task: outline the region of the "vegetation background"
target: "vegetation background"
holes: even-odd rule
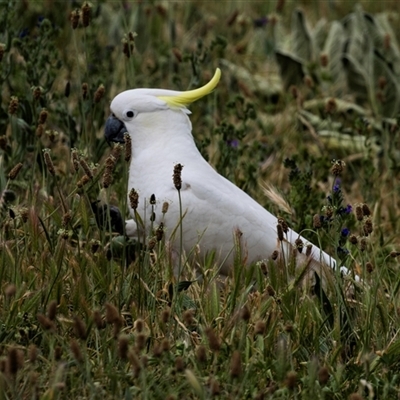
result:
[[[399,399],[400,313],[398,252],[400,155],[399,151],[400,71],[400,3],[396,1],[214,1],[91,1],[4,1],[0,1],[0,181],[1,203],[0,251],[0,399],[112,398],[142,399],[214,398]],[[318,243],[352,272],[346,277],[327,272],[327,282],[302,283],[306,269],[271,261],[242,269],[243,260],[236,260],[234,276],[220,289],[214,272],[218,266],[210,254],[199,267],[205,272],[203,282],[175,282],[162,234],[156,230],[147,247],[125,238],[117,208],[125,219],[127,166],[122,146],[111,149],[102,137],[111,99],[126,88],[154,87],[184,90],[201,86],[211,77],[217,66],[222,68],[222,79],[215,93],[191,106],[195,140],[204,155],[215,168],[313,242]]]

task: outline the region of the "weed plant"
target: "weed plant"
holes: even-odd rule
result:
[[[0,184],[1,200],[0,249],[0,399],[62,399],[66,398],[141,399],[268,399],[394,399],[399,397],[400,324],[399,231],[399,128],[395,114],[389,121],[368,104],[354,104],[343,112],[341,101],[352,102],[351,92],[334,99],[335,88],[321,87],[309,75],[285,91],[274,55],[278,41],[290,40],[289,23],[296,4],[280,0],[263,2],[170,2],[152,1],[34,2],[9,0],[0,3]],[[311,241],[321,246],[350,271],[345,277],[333,270],[307,278],[307,268],[289,260],[268,260],[246,267],[237,243],[233,275],[221,284],[215,254],[203,255],[197,266],[204,278],[193,279],[193,267],[181,253],[178,266],[188,280],[176,280],[162,226],[152,226],[152,237],[125,238],[127,200],[134,210],[140,198],[133,190],[127,199],[128,147],[107,145],[102,134],[110,100],[119,92],[132,87],[192,88],[203,84],[220,65],[224,75],[216,92],[192,107],[195,139],[204,156],[222,173]],[[322,17],[338,21],[355,8],[352,1],[302,1],[303,13],[313,25]],[[362,6],[372,14],[391,12],[393,41],[399,39],[399,7],[396,3],[363,1]],[[316,127],[321,121],[333,128],[344,126],[334,144],[324,139]],[[262,189],[266,182],[276,188],[272,197]],[[174,179],[179,200],[179,170]],[[362,106],[367,114],[350,113]],[[307,108],[314,100],[318,111]],[[356,135],[347,140],[348,128]],[[307,251],[300,242],[296,251]]]

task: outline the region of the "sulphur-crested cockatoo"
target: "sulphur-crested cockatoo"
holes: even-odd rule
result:
[[[139,204],[137,210],[145,226],[149,228],[153,208],[155,212],[154,228],[163,221],[167,239],[174,231],[174,237],[169,237],[171,248],[177,252],[180,250],[179,229],[175,229],[181,221],[183,233],[183,247],[187,255],[192,254],[194,248],[202,254],[214,250],[221,263],[220,273],[228,275],[233,264],[235,237],[240,237],[242,256],[246,263],[270,259],[275,250],[289,258],[294,252],[296,239],[301,238],[305,246],[308,242],[290,229],[284,235],[284,241],[278,241],[277,226],[277,218],[265,209],[242,190],[216,172],[202,156],[196,146],[191,132],[192,127],[186,106],[212,92],[220,80],[221,72],[217,69],[211,81],[199,89],[184,92],[160,89],[135,89],[122,92],[113,99],[110,106],[112,114],[106,122],[105,135],[108,141],[123,142],[125,132],[130,135],[132,146],[132,156],[130,165],[128,190],[135,189],[139,195]],[[311,255],[306,257],[304,248],[301,254],[297,251],[297,259],[310,265],[314,270],[323,264],[333,267],[336,261],[312,244]],[[178,192],[172,180],[173,169],[178,163],[183,166],[181,177],[182,181],[181,193],[182,215],[180,211]],[[127,233],[131,236],[143,237],[142,227],[138,230],[134,221],[130,219],[127,223]],[[168,212],[163,216],[161,209],[164,202],[169,202]],[[154,193],[156,200],[156,205],[150,205],[150,198]],[[131,208],[131,215],[135,214]]]

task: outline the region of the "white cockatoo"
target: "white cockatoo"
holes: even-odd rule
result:
[[[136,210],[147,230],[151,226],[150,218],[154,209],[153,224],[154,228],[163,221],[164,228],[172,249],[178,253],[180,249],[179,229],[174,229],[182,222],[183,248],[187,255],[192,254],[194,248],[203,255],[213,250],[221,264],[220,274],[228,275],[232,267],[234,254],[238,247],[234,240],[240,236],[240,247],[245,264],[270,259],[275,250],[287,257],[292,256],[296,247],[295,241],[300,238],[304,244],[303,253],[297,252],[296,261],[309,264],[312,269],[316,270],[322,265],[333,267],[337,264],[331,257],[312,244],[310,256],[305,256],[307,240],[292,230],[286,232],[282,241],[278,239],[277,227],[278,219],[265,209],[242,190],[216,172],[204,158],[196,147],[192,134],[192,126],[188,116],[190,112],[186,106],[208,94],[215,89],[220,79],[221,71],[217,69],[211,81],[201,88],[184,92],[171,90],[143,88],[124,91],[113,99],[110,106],[112,114],[106,122],[105,135],[108,141],[123,142],[125,132],[130,135],[132,146],[132,154],[129,171],[128,191],[134,188],[139,196],[139,204]],[[182,185],[180,190],[182,209],[182,215],[180,211],[178,191],[174,185],[172,177],[174,167],[180,163],[183,167],[181,175]],[[142,228],[138,229],[133,220],[128,220],[126,231],[129,236],[143,237]],[[169,202],[168,212],[163,216],[161,209],[164,202]],[[153,194],[156,199],[156,204],[150,204],[150,199]],[[130,208],[132,217],[135,212]],[[151,232],[144,232],[149,236]]]

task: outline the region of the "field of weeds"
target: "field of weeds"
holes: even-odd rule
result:
[[[400,395],[400,292],[399,258],[400,98],[400,7],[398,2],[352,1],[160,1],[9,1],[0,2],[0,196],[0,399],[206,399],[397,399]],[[304,282],[302,272],[290,263],[263,262],[245,268],[241,259],[235,261],[233,276],[222,286],[214,273],[219,265],[212,256],[203,259],[204,279],[192,282],[191,269],[185,262],[185,280],[175,277],[163,234],[142,241],[126,237],[128,160],[123,146],[110,146],[103,137],[111,99],[124,89],[141,87],[183,90],[199,87],[207,82],[219,66],[223,76],[215,92],[191,106],[194,140],[206,159],[222,174],[308,239],[323,248],[349,270],[348,276],[329,270],[323,281]]]

